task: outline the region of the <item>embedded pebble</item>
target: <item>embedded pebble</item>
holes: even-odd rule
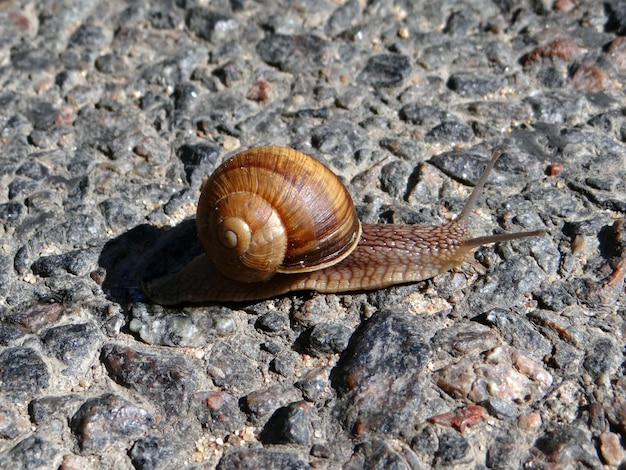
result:
[[[295,390],[290,388],[284,389],[272,388],[274,389],[260,389],[247,394],[244,398],[245,407],[248,411],[257,416],[264,416],[276,410],[280,407],[285,405],[300,398],[299,393]]]
[[[132,311],[133,318],[129,325],[130,330],[138,334],[143,341],[149,344],[155,344],[171,346],[198,347],[204,346],[214,337],[227,337],[234,333],[236,326],[235,320],[228,310],[217,308],[197,314],[174,313],[171,311],[158,308],[152,308],[143,304],[138,304]]]
[[[501,345],[489,351],[480,360],[464,358],[457,362],[447,365],[436,371],[437,385],[447,392],[455,396],[466,397],[476,404],[491,398],[499,399],[511,403],[527,403],[543,396],[546,390],[552,383],[553,379],[551,374],[538,364],[509,346]]]
[[[189,29],[201,38],[205,39],[212,42],[219,43],[224,41],[234,36],[236,28],[236,19],[228,15],[222,14],[215,11],[210,11],[201,7],[195,7],[188,9],[186,17],[186,23]]]
[[[365,67],[357,77],[357,82],[378,87],[389,87],[401,85],[404,80],[411,72],[412,68],[407,57],[399,54],[380,54],[369,59]]]
[[[92,454],[104,451],[110,446],[119,441],[125,441],[131,438],[140,436],[147,431],[152,419],[148,411],[131,403],[113,394],[107,394],[87,400],[72,417],[70,425],[77,437],[82,453]]]
[[[27,347],[14,347],[3,350],[0,354],[0,381],[3,393],[25,397],[34,396],[49,386],[50,378],[50,373],[48,367],[41,357],[34,349]]]
[[[459,434],[446,433],[439,436],[439,445],[435,453],[435,463],[441,465],[457,464],[456,465],[468,464],[472,461],[471,452],[471,445],[465,437]]]
[[[430,348],[420,335],[419,324],[400,311],[387,310],[378,312],[360,326],[354,334],[341,362],[333,372],[335,385],[340,395],[337,409],[347,429],[358,435],[373,430],[391,433],[399,433],[411,427],[415,409],[420,406],[422,399],[419,376],[430,355]]]
[[[563,425],[559,424],[554,426],[551,430],[544,433],[534,442],[534,456],[526,461],[526,465],[533,465],[542,461],[547,460],[559,466],[568,466],[578,462],[584,462],[587,467],[594,468],[602,468],[602,464],[592,443],[591,436],[584,430],[573,425]]]
[[[214,434],[226,434],[242,428],[245,423],[245,415],[240,409],[237,397],[227,393],[221,392],[202,391],[196,393],[194,397],[195,408],[198,412],[198,419],[208,430]]]
[[[313,427],[312,420],[317,419],[316,415],[315,408],[303,401],[292,403],[285,407],[278,409],[266,424],[263,430],[261,438],[263,442],[273,443],[292,444],[303,446],[311,446],[313,435]]]
[[[466,97],[473,97],[482,96],[497,91],[500,87],[503,81],[498,77],[494,76],[490,77],[480,76],[470,73],[455,73],[450,76],[446,85],[461,96]]]
[[[310,332],[306,349],[308,353],[314,356],[321,356],[338,353],[345,350],[353,330],[339,324],[325,323],[319,323],[312,328]]]
[[[101,343],[100,335],[94,326],[88,323],[65,325],[51,328],[42,333],[41,337],[46,353],[51,356],[64,363],[68,367],[64,372],[68,374],[76,374],[84,370],[91,358],[98,349]]]
[[[54,444],[36,435],[32,435],[25,438],[9,449],[0,453],[0,467],[5,468],[43,468],[59,465],[62,450]]]
[[[277,67],[281,70],[287,72],[295,72],[301,70],[312,72],[322,67],[327,59],[329,47],[329,43],[320,37],[313,35],[294,35],[274,34],[268,36],[259,42],[256,48],[257,52],[263,60],[269,64]]]
[[[93,270],[97,265],[97,260],[100,250],[96,249],[89,249],[85,250],[77,250],[59,255],[44,256],[35,261],[31,267],[34,274],[44,277],[50,277],[65,273],[69,273],[78,276],[83,276]]]
[[[409,446],[400,442],[376,440],[361,443],[356,446],[353,454],[343,468],[347,470],[356,470],[366,468],[417,468],[421,467],[419,459]]]
[[[495,437],[488,450],[487,457],[487,466],[490,468],[506,468],[512,466],[519,466],[520,462],[519,449],[516,444],[515,435],[503,434]]]
[[[0,409],[0,438],[10,440],[17,438],[21,434],[26,432],[30,427],[28,419],[19,415],[17,410],[5,409]]]
[[[236,449],[228,453],[222,458],[217,466],[217,470],[236,470],[244,468],[277,468],[295,470],[307,470],[312,467],[298,456],[298,454],[285,452],[262,449]]]
[[[156,469],[162,467],[165,462],[170,462],[168,458],[174,454],[174,447],[172,443],[169,439],[154,435],[149,435],[145,437],[137,440],[130,451],[129,455],[134,467],[140,470]]]
[[[160,402],[166,418],[175,419],[180,411],[188,407],[192,399],[192,395],[196,390],[198,380],[197,366],[193,367],[189,359],[183,356],[175,356],[167,359],[150,353],[146,353],[116,344],[108,343],[102,349],[103,364],[107,367],[112,379],[120,384],[133,389],[148,398]]]
[[[323,368],[316,368],[308,371],[296,382],[294,384],[302,393],[303,397],[308,401],[320,404],[329,399],[331,394],[328,370]]]
[[[64,310],[62,304],[54,302],[52,303],[34,306],[21,311],[14,312],[7,317],[10,323],[19,327],[30,333],[35,333],[46,327],[55,323],[62,315]]]

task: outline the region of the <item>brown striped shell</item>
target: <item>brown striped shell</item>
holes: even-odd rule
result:
[[[235,155],[218,167],[205,184],[199,200],[196,219],[198,235],[204,250],[220,272],[231,279],[246,282],[266,281],[276,273],[299,273],[313,271],[334,265],[350,254],[360,240],[361,226],[348,191],[334,173],[314,158],[291,148],[269,146],[254,148]]]

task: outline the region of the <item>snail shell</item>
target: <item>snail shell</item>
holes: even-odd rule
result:
[[[258,147],[238,154],[226,161],[216,170],[205,184],[199,200],[196,220],[199,239],[205,252],[221,273],[232,279],[244,282],[265,281],[277,273],[294,273],[314,271],[337,263],[349,255],[358,242],[361,232],[361,225],[348,191],[338,178],[323,164],[299,151],[282,147]]]
[[[190,302],[257,300],[299,290],[313,290],[326,293],[376,289],[431,278],[469,260],[474,249],[480,245],[543,234],[542,230],[472,237],[465,224],[499,154],[494,153],[459,216],[451,222],[436,226],[396,224],[360,224],[348,191],[333,172],[310,156],[293,149],[270,146],[250,149],[232,157],[222,164],[206,182],[199,200],[196,221],[199,238],[206,254],[197,257],[178,273],[144,284],[144,290],[148,298],[156,303],[168,305]]]

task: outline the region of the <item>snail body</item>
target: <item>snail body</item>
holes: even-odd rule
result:
[[[199,239],[206,253],[198,256],[179,272],[143,285],[146,294],[153,302],[165,305],[219,301],[257,300],[299,290],[312,290],[325,293],[371,290],[427,279],[447,271],[469,259],[474,249],[480,245],[543,234],[539,231],[472,237],[466,226],[466,221],[498,155],[490,160],[459,216],[453,221],[437,226],[398,224],[360,224],[348,191],[332,171],[313,158],[294,149],[271,146],[254,148],[233,156],[216,169],[204,186],[198,205],[196,221]]]

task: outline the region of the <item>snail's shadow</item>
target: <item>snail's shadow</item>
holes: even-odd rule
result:
[[[202,251],[196,234],[195,219],[189,219],[173,227],[164,229],[147,224],[142,224],[107,242],[103,248],[99,258],[99,265],[106,270],[106,275],[102,285],[102,289],[109,300],[124,306],[134,302],[146,300],[141,287],[142,282],[149,281],[179,270]]]

